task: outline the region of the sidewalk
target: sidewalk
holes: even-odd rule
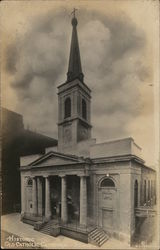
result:
[[[41,248],[46,249],[128,249],[129,247],[123,243],[115,239],[110,239],[100,247],[97,247],[91,244],[86,244],[64,236],[53,237],[39,232],[34,230],[32,226],[24,223],[20,221],[20,214],[16,213],[14,213],[12,214],[5,215],[1,217],[1,224],[2,230],[8,233],[15,238],[17,235],[20,239],[21,238],[33,239],[34,243],[39,245]],[[4,246],[3,242],[2,241],[2,246]]]

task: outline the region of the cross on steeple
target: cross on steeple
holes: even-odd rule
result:
[[[71,11],[71,16],[73,14],[74,19],[75,17],[76,10],[77,11],[79,10],[74,8],[72,12]]]

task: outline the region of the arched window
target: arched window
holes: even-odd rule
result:
[[[136,179],[134,186],[134,204],[135,208],[138,207],[138,182]]]
[[[101,183],[101,185],[99,186],[104,187],[115,187],[115,185],[113,181],[109,178],[105,178]]]
[[[83,98],[82,101],[82,116],[85,120],[87,117],[87,107],[86,102]]]
[[[64,104],[65,108],[65,116],[64,117],[66,118],[71,116],[71,99],[68,97],[65,101],[65,106]]]
[[[29,179],[27,183],[28,186],[32,186],[32,179]]]

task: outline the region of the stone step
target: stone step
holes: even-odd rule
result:
[[[94,240],[99,241],[100,241],[100,239],[105,235],[98,235],[95,237],[93,237]]]
[[[50,226],[46,227],[42,227],[41,230],[50,229]]]
[[[97,241],[100,243],[105,239],[107,239],[109,238],[105,235],[104,235],[100,238],[101,239]]]
[[[101,229],[97,228],[92,231],[89,233],[92,235],[98,232],[105,232]]]
[[[47,222],[41,229],[40,232],[45,234],[50,235],[50,228],[53,223],[53,221],[51,221]]]
[[[50,227],[44,227],[42,228],[40,229],[42,230],[50,230]]]
[[[43,234],[50,235],[50,232],[47,232],[46,231],[42,232]]]
[[[42,228],[40,231],[42,232],[43,231],[50,231],[50,228]]]
[[[99,232],[99,230],[98,229],[89,235],[94,236],[98,234]]]
[[[106,235],[105,234],[101,234],[99,237],[99,239],[101,239],[105,237]]]
[[[41,233],[50,234],[50,231],[41,231]]]
[[[96,239],[97,238],[101,237],[106,234],[103,233],[105,232],[97,231],[96,233],[91,236]]]
[[[107,238],[105,239],[99,243],[99,246],[101,246],[109,239]]]
[[[44,228],[50,228],[50,225],[46,225],[48,226],[41,227]]]
[[[89,235],[89,239],[92,241],[90,242],[96,245],[101,246],[107,241],[109,237],[108,236],[102,229],[98,228],[94,229]]]
[[[94,228],[94,230],[90,232],[90,236],[91,235],[98,231],[97,227],[95,230]]]
[[[42,228],[41,231],[50,231],[50,228]]]
[[[44,229],[40,230],[44,232],[45,231],[50,231],[50,229]]]
[[[44,228],[39,231],[41,232],[50,232],[50,228]]]

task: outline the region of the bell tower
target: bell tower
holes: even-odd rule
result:
[[[66,153],[76,153],[77,144],[83,141],[91,139],[91,119],[90,115],[91,95],[91,91],[88,86],[84,82],[84,76],[82,71],[79,46],[78,40],[77,29],[78,22],[75,16],[75,9],[73,10],[74,15],[72,19],[72,35],[70,51],[69,63],[66,82],[58,86],[58,151]]]

